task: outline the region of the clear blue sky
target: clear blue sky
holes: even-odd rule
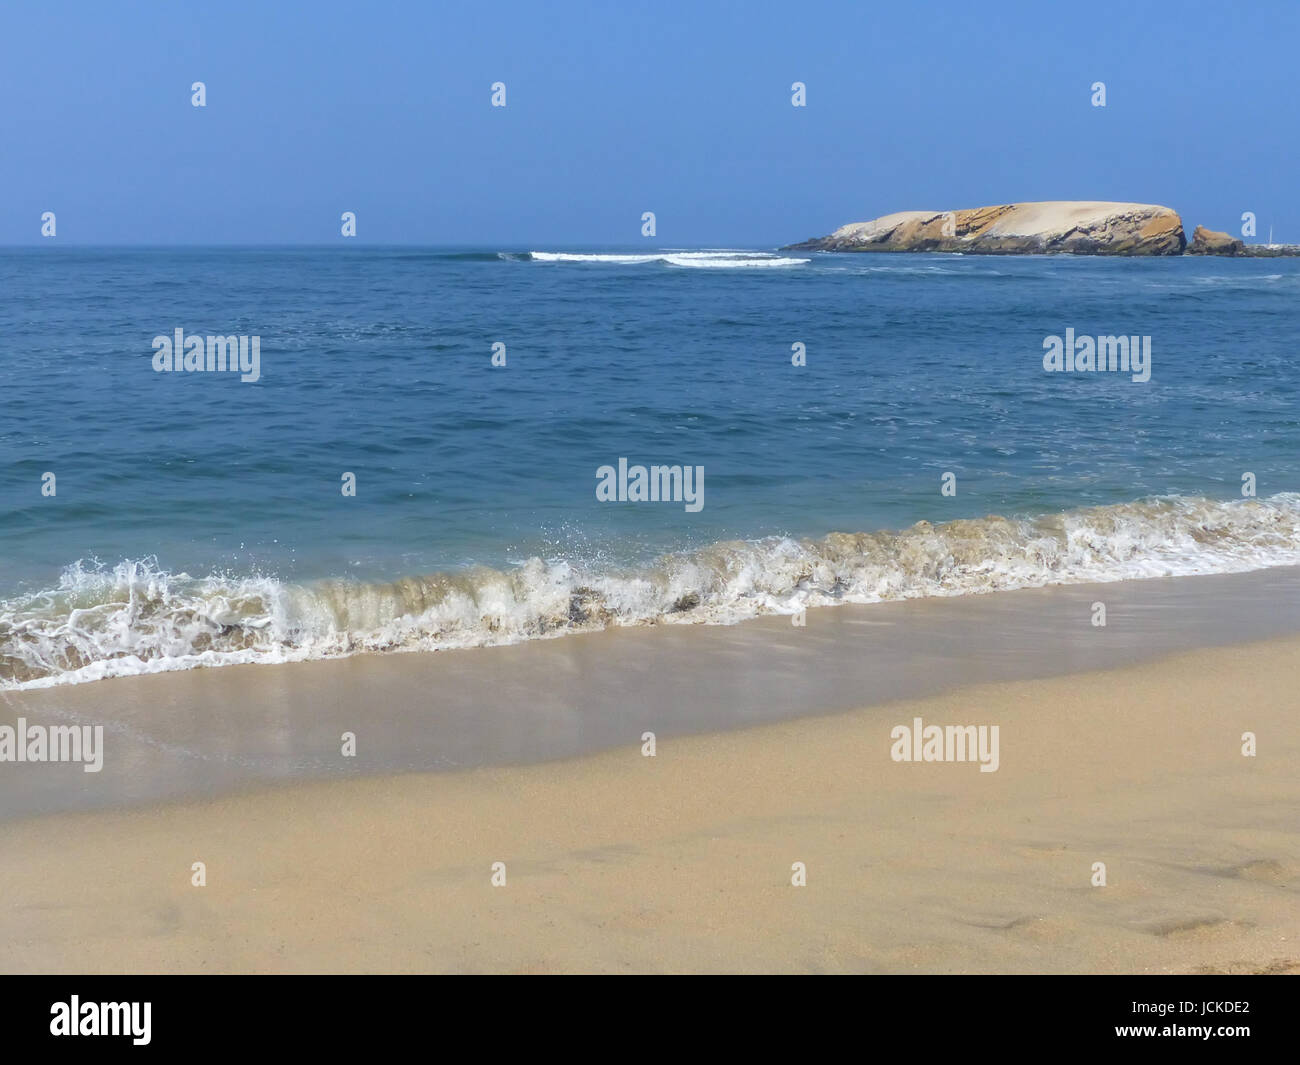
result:
[[[1185,224],[1237,231],[1242,211],[1256,211],[1264,240],[1271,220],[1278,240],[1300,241],[1300,2],[1130,2],[933,4],[863,0],[756,2],[397,2],[222,3],[5,0],[0,7],[0,244],[40,244],[40,214],[56,211],[60,243],[309,243],[337,241],[342,210],[358,213],[358,243],[640,244],[640,212],[657,212],[659,245],[779,245],[890,211],[1043,199],[1107,199],[1165,203],[1182,212]],[[1106,82],[1108,107],[1090,106],[1091,83]],[[793,81],[807,83],[807,108],[790,106]],[[190,85],[207,83],[207,108],[191,107]],[[489,106],[494,81],[507,85],[507,108]]]

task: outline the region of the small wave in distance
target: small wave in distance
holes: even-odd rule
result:
[[[709,269],[782,268],[802,266],[812,261],[806,258],[783,257],[772,253],[734,250],[686,251],[668,250],[642,254],[622,253],[581,253],[534,251],[527,253],[528,260],[541,263],[571,263],[617,265],[659,264],[682,268]]]

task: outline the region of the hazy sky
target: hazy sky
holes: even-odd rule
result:
[[[526,246],[621,244],[771,246],[826,232],[840,224],[902,209],[941,209],[1037,199],[1111,199],[1162,203],[1181,211],[1186,225],[1238,231],[1243,210],[1258,213],[1261,241],[1273,222],[1276,239],[1300,242],[1300,63],[1300,2],[983,2],[964,5],[861,0],[761,2],[501,2],[120,3],[4,0],[0,7],[0,244],[40,243],[40,215],[54,210],[59,243],[308,243],[338,241],[341,212],[358,213],[358,242],[459,243]],[[657,213],[657,240],[641,238],[641,212]],[[207,107],[191,107],[192,82],[206,82]],[[1107,107],[1091,106],[1092,82],[1106,82]],[[795,80],[807,83],[807,107],[790,105]],[[507,107],[491,107],[491,84],[505,82]]]

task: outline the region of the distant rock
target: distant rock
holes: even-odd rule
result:
[[[1067,253],[1097,255],[1179,255],[1187,245],[1180,216],[1170,208],[1155,205],[1090,201],[1048,201],[945,211],[906,211],[843,226],[828,236],[812,239],[783,249],[849,252],[906,252],[935,251],[977,254],[1020,254]]]
[[[1187,250],[1189,254],[1218,255],[1235,256],[1245,254],[1245,246],[1244,242],[1223,232],[1213,231],[1198,225],[1194,231],[1192,243]]]
[[[1244,246],[1244,250],[1241,254],[1247,257],[1267,258],[1290,257],[1300,257],[1300,245],[1294,244],[1249,244]]]

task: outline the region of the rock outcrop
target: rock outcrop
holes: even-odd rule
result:
[[[1088,201],[1046,201],[946,211],[906,211],[843,226],[830,235],[793,245],[786,249],[856,252],[901,252],[934,251],[976,254],[1035,254],[1059,252],[1098,255],[1180,255],[1187,245],[1180,216],[1170,208],[1155,205]]]
[[[1198,225],[1193,233],[1193,240],[1188,250],[1189,254],[1226,255],[1233,256],[1245,254],[1245,243],[1240,239],[1231,237],[1227,233],[1209,230],[1203,226]]]

